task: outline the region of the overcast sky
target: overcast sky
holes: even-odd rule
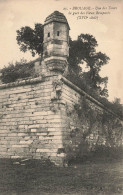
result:
[[[33,27],[35,23],[44,23],[45,18],[50,14],[56,10],[57,10],[65,14],[71,29],[70,31],[70,35],[72,39],[76,39],[77,35],[83,33],[87,33],[91,34],[95,37],[98,42],[98,46],[97,50],[106,53],[110,58],[110,62],[102,69],[101,76],[108,76],[109,80],[108,82],[109,98],[111,101],[116,97],[120,98],[123,104],[123,41],[123,0],[61,0],[0,0],[0,69],[6,65],[10,62],[14,61],[24,58],[31,61],[32,58],[29,52],[25,54],[19,50],[16,40],[16,30],[20,29],[23,26],[29,26]],[[110,14],[102,15],[98,15],[98,19],[77,19],[77,15],[68,14],[74,6],[80,7],[89,6],[93,9],[90,11],[100,11],[100,7],[107,7],[105,11],[110,12]],[[114,7],[114,9],[109,10],[109,6]],[[63,8],[69,9],[67,10]]]

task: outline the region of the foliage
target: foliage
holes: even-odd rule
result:
[[[94,108],[94,105],[91,105],[89,101],[85,100],[87,99],[85,98],[84,97],[80,105],[75,105],[78,106],[78,109],[76,109],[79,118],[83,120],[84,119],[88,120],[88,133],[87,131],[85,135],[84,133],[85,139],[88,135],[88,134],[92,133],[93,129],[93,126],[98,124],[101,123],[100,129],[102,129],[101,135],[104,135],[106,139],[106,144],[108,144],[110,146],[114,146],[120,144],[121,139],[123,132],[123,125],[120,119],[114,114],[109,112],[104,109],[101,111],[97,110],[95,106]]]
[[[119,117],[120,115],[121,120],[123,120],[123,105],[121,103],[119,98],[115,98],[114,102],[113,100],[113,105],[111,109],[113,109],[111,110],[115,112],[113,113],[116,113]]]
[[[123,133],[123,126],[120,120],[113,115],[109,113],[104,110],[102,117],[102,133],[105,135],[106,139],[106,145],[110,147],[120,146],[118,145],[120,145]]]
[[[68,161],[72,159],[79,158],[80,158],[88,154],[90,151],[95,145],[95,142],[92,146],[91,144],[88,140],[89,136],[95,131],[95,133],[97,133],[99,124],[100,122],[100,116],[96,110],[91,107],[85,97],[84,97],[79,104],[75,104],[73,110],[71,110],[71,113],[67,112],[70,117],[69,121],[70,125],[69,124],[70,134],[68,140],[70,140],[70,141],[66,143],[65,149],[67,156]],[[67,108],[68,110],[70,109],[68,108]],[[96,141],[97,143],[97,138]]]
[[[101,120],[100,121],[101,117],[101,114],[92,106],[90,106],[89,101],[87,101],[86,97],[83,97],[83,98],[80,103],[81,104],[75,104],[74,108],[78,115],[79,119],[81,122],[81,124],[86,123],[84,124],[88,126],[87,132],[86,130],[83,134],[83,138],[86,139],[87,136],[92,132],[94,124],[98,122],[98,124]]]
[[[107,55],[101,52],[96,52],[96,48],[98,45],[96,40],[92,35],[86,34],[81,34],[79,37],[78,35],[78,39],[73,41],[70,38],[70,42],[69,59],[68,58],[69,66],[69,73],[72,80],[74,74],[77,78],[78,76],[82,84],[83,82],[84,84],[84,85],[88,86],[88,89],[97,93],[98,93],[98,95],[106,97],[108,96],[107,85],[108,78],[106,77],[102,78],[99,74],[100,71],[103,65],[107,64],[109,60],[109,57],[105,56]],[[85,63],[88,70],[87,72],[83,71],[83,64]]]
[[[17,37],[16,37],[18,45],[20,46],[20,50],[24,52],[28,51],[28,49],[31,53],[33,57],[34,56],[37,54],[42,55],[43,51],[43,25],[39,23],[36,23],[34,29],[30,28],[32,27],[27,26],[23,27],[19,30],[17,30]]]
[[[3,83],[7,83],[14,82],[18,79],[25,78],[32,76],[34,71],[33,70],[34,65],[31,61],[31,63],[27,63],[27,61],[22,59],[20,62],[16,62],[15,64],[11,63],[10,62],[8,67],[4,67],[1,71],[2,74],[1,79]]]
[[[84,90],[84,91],[95,99],[97,100],[105,106],[110,110],[112,110],[112,112],[114,112],[122,121],[123,119],[123,106],[120,102],[120,99],[116,98],[113,102],[111,102],[105,97],[101,97],[96,91],[91,88],[86,84],[86,80],[84,80],[79,76],[77,77],[75,73],[71,71],[70,75],[67,75],[67,79],[69,80],[81,89]],[[106,90],[105,88],[104,90]]]
[[[120,102],[120,99],[118,98],[114,98],[116,99],[112,102],[109,101],[105,98],[98,98],[99,101],[109,109],[113,112],[115,113],[113,114],[117,114],[116,115],[119,119],[123,120],[123,106]]]
[[[123,125],[121,121],[114,115],[110,113],[105,110],[98,110],[98,106],[97,106],[91,102],[85,97],[84,97],[79,104],[74,104],[74,109],[69,112],[67,111],[69,117],[69,121],[70,125],[69,124],[70,134],[68,140],[71,140],[66,143],[65,150],[67,155],[68,161],[72,159],[80,159],[85,157],[83,156],[87,156],[89,155],[98,148],[102,146],[103,147],[104,146],[108,148],[115,148],[120,147],[122,141],[123,129]],[[67,109],[69,109],[68,106]]]

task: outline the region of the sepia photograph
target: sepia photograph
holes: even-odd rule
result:
[[[123,0],[14,0],[0,0],[0,106],[0,195],[106,195],[123,195],[123,56]]]

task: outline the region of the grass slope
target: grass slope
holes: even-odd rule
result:
[[[115,194],[116,195],[123,194],[123,168],[122,161],[116,162],[111,162],[113,161],[107,162],[84,162],[80,164],[70,166],[65,168],[61,167],[55,167],[42,164],[39,160],[33,161],[28,161],[15,165],[12,160],[4,159],[0,159],[0,195],[46,195],[50,194],[57,195],[63,194],[68,195],[66,194],[77,195],[111,195]]]

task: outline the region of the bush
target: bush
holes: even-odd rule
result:
[[[14,82],[18,79],[21,79],[29,77],[33,75],[34,69],[33,71],[34,63],[32,62],[28,63],[24,60],[22,60],[19,62],[14,63],[16,64],[10,63],[8,67],[4,67],[1,71],[1,81],[4,83],[9,83]]]

